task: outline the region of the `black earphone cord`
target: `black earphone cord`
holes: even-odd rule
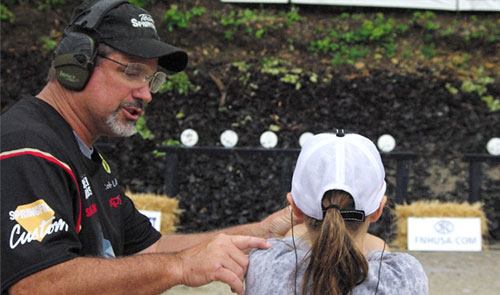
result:
[[[291,223],[292,241],[294,249],[295,257],[295,264],[294,283],[294,294],[297,295],[297,289],[296,291],[297,282],[298,264],[298,256],[295,241],[294,229],[293,220],[293,210],[290,206],[291,218]]]
[[[385,239],[384,242],[383,248],[381,254],[379,265],[378,274],[377,283],[375,293],[375,295],[377,295],[379,286],[381,271],[382,262],[385,249],[386,245]]]

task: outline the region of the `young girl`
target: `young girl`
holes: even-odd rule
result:
[[[360,135],[337,132],[316,135],[307,141],[300,152],[292,179],[292,191],[286,196],[296,216],[304,219],[303,233],[298,233],[300,225],[295,227],[292,236],[281,239],[270,239],[274,246],[267,250],[256,250],[251,253],[246,279],[246,295],[309,294],[320,295],[333,294],[428,294],[428,279],[420,263],[411,255],[404,253],[391,253],[383,240],[367,233],[369,225],[379,219],[386,201],[385,171],[378,151],[370,140]]]

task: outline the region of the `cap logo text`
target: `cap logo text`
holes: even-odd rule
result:
[[[140,14],[139,16],[139,20],[135,19],[137,18],[132,18],[131,21],[133,27],[137,27],[141,28],[145,27],[149,27],[156,31],[153,18],[148,14]]]

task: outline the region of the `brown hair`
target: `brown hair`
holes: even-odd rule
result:
[[[361,251],[354,243],[352,236],[361,226],[363,222],[351,221],[344,221],[339,210],[333,208],[325,211],[323,220],[317,220],[306,216],[305,222],[309,232],[313,233],[312,237],[316,237],[312,242],[310,261],[303,279],[302,294],[307,295],[309,282],[311,282],[311,289],[309,294],[314,295],[321,295],[330,294],[341,295],[350,293],[355,286],[366,279],[368,271],[368,264],[365,257]],[[336,204],[340,209],[345,210],[354,209],[354,202],[352,197],[344,191],[332,190],[325,193],[323,200],[324,205]]]

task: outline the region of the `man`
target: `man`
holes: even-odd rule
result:
[[[278,211],[260,222],[238,226],[211,233],[163,236],[153,229],[148,219],[139,213],[120,187],[117,176],[93,145],[100,136],[131,136],[135,131],[135,125],[146,103],[152,100],[151,92],[156,92],[166,77],[159,67],[174,72],[183,70],[187,63],[186,52],[159,40],[152,18],[148,12],[125,1],[115,0],[101,0],[84,3],[76,9],[57,49],[47,84],[37,96],[24,98],[2,116],[1,143],[1,193],[2,257],[1,262],[2,294],[131,294],[157,294],[175,285],[199,286],[217,280],[227,283],[236,292],[242,295],[244,275],[249,261],[244,249],[270,247],[265,238],[282,235],[289,229],[290,209]]]

